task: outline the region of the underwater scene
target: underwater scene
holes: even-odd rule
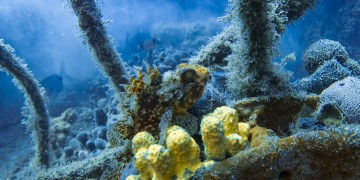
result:
[[[0,0],[0,179],[77,179],[129,180],[252,179],[360,179],[360,1],[355,0],[107,0]]]

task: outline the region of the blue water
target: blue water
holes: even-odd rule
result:
[[[16,55],[25,60],[36,79],[40,81],[54,74],[62,76],[63,90],[55,97],[47,100],[50,115],[55,118],[68,108],[83,108],[94,109],[99,107],[99,100],[109,98],[111,92],[108,88],[106,79],[99,72],[87,45],[83,42],[83,38],[77,23],[77,19],[67,2],[62,0],[45,1],[37,0],[0,0],[0,38],[16,50]],[[209,38],[221,32],[227,24],[226,22],[218,22],[217,18],[226,14],[227,0],[148,0],[98,0],[106,24],[106,28],[114,43],[116,49],[121,55],[125,62],[132,66],[139,65],[136,58],[145,58],[148,52],[138,46],[147,39],[161,37],[161,43],[154,48],[157,54],[164,53],[175,58],[181,58],[188,59],[196,54],[201,47],[207,44]],[[360,3],[353,1],[334,0],[320,2],[302,18],[294,23],[289,25],[278,46],[279,54],[275,59],[276,61],[295,51],[296,61],[287,64],[285,68],[293,72],[292,81],[308,76],[303,67],[301,59],[306,48],[315,41],[324,38],[338,41],[346,48],[350,57],[359,62],[360,58],[360,15],[359,11]],[[23,94],[15,87],[10,76],[1,70],[0,75],[0,170],[0,174],[7,176],[13,172],[11,168],[15,168],[14,162],[32,157],[30,133],[26,133],[26,127],[20,122],[25,117],[20,113],[24,103]],[[82,123],[89,123],[88,129],[95,126],[95,115],[90,111],[78,111],[89,115],[79,115],[87,118],[76,120]],[[6,153],[11,153],[12,158],[7,157]],[[10,169],[5,169],[6,165],[10,165]],[[68,136],[76,136],[76,132]],[[23,149],[28,147],[28,151]]]

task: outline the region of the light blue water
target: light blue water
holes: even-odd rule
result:
[[[40,81],[54,74],[61,75],[64,88],[57,97],[47,100],[50,115],[55,118],[68,108],[88,108],[77,111],[83,113],[79,116],[78,123],[89,123],[88,128],[94,127],[95,117],[93,109],[98,108],[101,99],[109,99],[109,93],[106,80],[99,72],[86,45],[84,45],[82,35],[77,25],[77,19],[67,3],[61,0],[48,1],[34,0],[0,0],[0,38],[16,50],[16,55],[25,60],[36,79]],[[151,38],[160,38],[161,42],[155,47],[154,52],[159,59],[162,55],[173,60],[178,58],[186,60],[195,55],[200,48],[207,44],[209,38],[221,32],[227,24],[223,22],[217,22],[216,18],[225,15],[227,0],[200,0],[154,0],[150,1],[142,0],[98,0],[108,33],[111,37],[118,51],[126,62],[131,65],[141,65],[148,52],[138,47],[141,43]],[[295,51],[296,61],[288,64],[286,68],[294,73],[291,81],[308,76],[304,69],[301,61],[303,53],[308,46],[319,39],[325,38],[339,41],[347,50],[351,58],[359,63],[360,57],[360,3],[353,1],[332,0],[319,2],[314,9],[305,16],[288,27],[278,46],[279,56],[275,59],[279,59]],[[12,79],[6,73],[0,71],[0,150],[1,174],[7,175],[13,173],[14,162],[32,157],[30,138],[21,122],[23,118],[21,111],[24,101],[23,94],[11,83]],[[76,132],[67,136],[74,138]],[[12,158],[7,157],[6,153],[11,153]],[[5,169],[8,164],[11,169]],[[29,151],[23,149],[28,147]],[[19,157],[15,157],[18,153]]]

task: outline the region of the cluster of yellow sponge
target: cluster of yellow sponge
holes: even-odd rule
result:
[[[200,155],[200,149],[196,143],[185,130],[177,126],[171,126],[166,133],[166,147],[161,145],[155,144],[154,138],[148,132],[141,132],[135,135],[132,141],[132,145],[135,156],[135,166],[139,172],[139,176],[129,176],[126,180],[135,179],[153,179],[162,180],[175,178],[178,179],[188,179],[192,174],[187,172],[193,172],[201,166]]]
[[[250,134],[250,128],[249,124],[245,123],[238,123],[238,115],[235,109],[225,106],[215,108],[214,112],[209,114],[202,119],[201,126],[201,130],[202,138],[205,148],[206,160],[221,160],[225,159],[227,153],[232,156],[236,154],[244,148],[247,142],[248,138]]]
[[[165,146],[158,145],[152,135],[146,132],[137,133],[132,140],[132,149],[135,156],[135,165],[140,175],[132,175],[127,178],[127,180],[143,179],[154,179],[158,180],[173,179],[190,179],[192,173],[202,165],[206,166],[210,163],[201,163],[200,158],[200,151],[199,147],[194,140],[185,130],[178,126],[173,126],[167,129],[166,134]],[[250,126],[246,123],[238,123],[238,116],[236,110],[229,107],[224,106],[218,108],[212,113],[209,114],[202,119],[201,126],[201,130],[202,138],[205,148],[206,159],[212,162],[211,160],[224,160],[227,154],[232,156],[236,154],[244,148],[250,134]]]

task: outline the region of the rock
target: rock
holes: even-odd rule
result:
[[[99,128],[99,130],[97,134],[97,137],[103,139],[103,140],[107,140],[106,133],[107,135],[107,130],[106,126],[102,126],[104,127]]]
[[[292,97],[294,96],[285,96],[281,97],[263,97],[249,98],[245,99],[235,102],[234,107],[239,115],[239,122],[253,121],[259,126],[268,128],[274,131],[278,135],[286,135],[290,132],[289,125],[292,123],[296,122],[296,120],[302,116],[307,117],[311,116],[311,113],[315,111],[319,100],[319,96]]]
[[[106,148],[107,141],[103,140],[104,139],[97,138],[95,141],[95,147],[98,149],[102,150]]]
[[[360,79],[355,77],[348,77],[344,79],[333,84],[323,91],[320,95],[320,99],[323,106],[330,104],[338,108],[346,120],[347,123],[360,123]]]
[[[65,147],[64,150],[64,154],[66,158],[70,157],[74,155],[74,149],[73,148],[68,146],[69,147]]]
[[[308,129],[314,126],[315,126],[315,120],[312,118],[300,118],[297,123],[299,128],[302,129]]]
[[[85,146],[86,142],[89,138],[89,135],[88,134],[84,132],[81,132],[76,135],[76,139],[84,146]]]
[[[168,58],[166,59],[165,59],[164,63],[167,67],[168,66],[172,68],[176,68],[174,67],[178,64],[176,60]]]
[[[102,99],[98,100],[97,104],[97,108],[101,109],[105,109],[107,105],[108,101],[106,98],[100,98]]]
[[[78,140],[74,139],[71,139],[68,143],[68,145],[74,149],[75,150],[80,150],[82,145],[81,144]]]
[[[86,143],[86,148],[91,152],[95,150],[96,148],[95,144],[93,140],[88,140]]]
[[[107,116],[105,112],[101,109],[96,109],[95,112],[95,121],[97,126],[106,126],[107,120]]]
[[[319,94],[325,89],[333,83],[339,80],[343,79],[348,76],[352,73],[346,68],[341,65],[337,60],[333,59],[328,61],[327,61],[318,69],[312,74],[308,77],[304,78],[293,83],[293,88],[297,90],[304,90],[308,92]]]
[[[88,152],[84,150],[80,150],[78,153],[78,158],[81,160],[83,160],[87,158],[89,154],[88,153]]]
[[[349,58],[349,56],[345,49],[339,42],[326,39],[322,39],[310,45],[310,46],[305,52],[303,57],[303,61],[305,68],[308,72],[310,74],[314,73],[318,68],[319,68],[327,61],[334,59],[340,63],[345,63]]]

